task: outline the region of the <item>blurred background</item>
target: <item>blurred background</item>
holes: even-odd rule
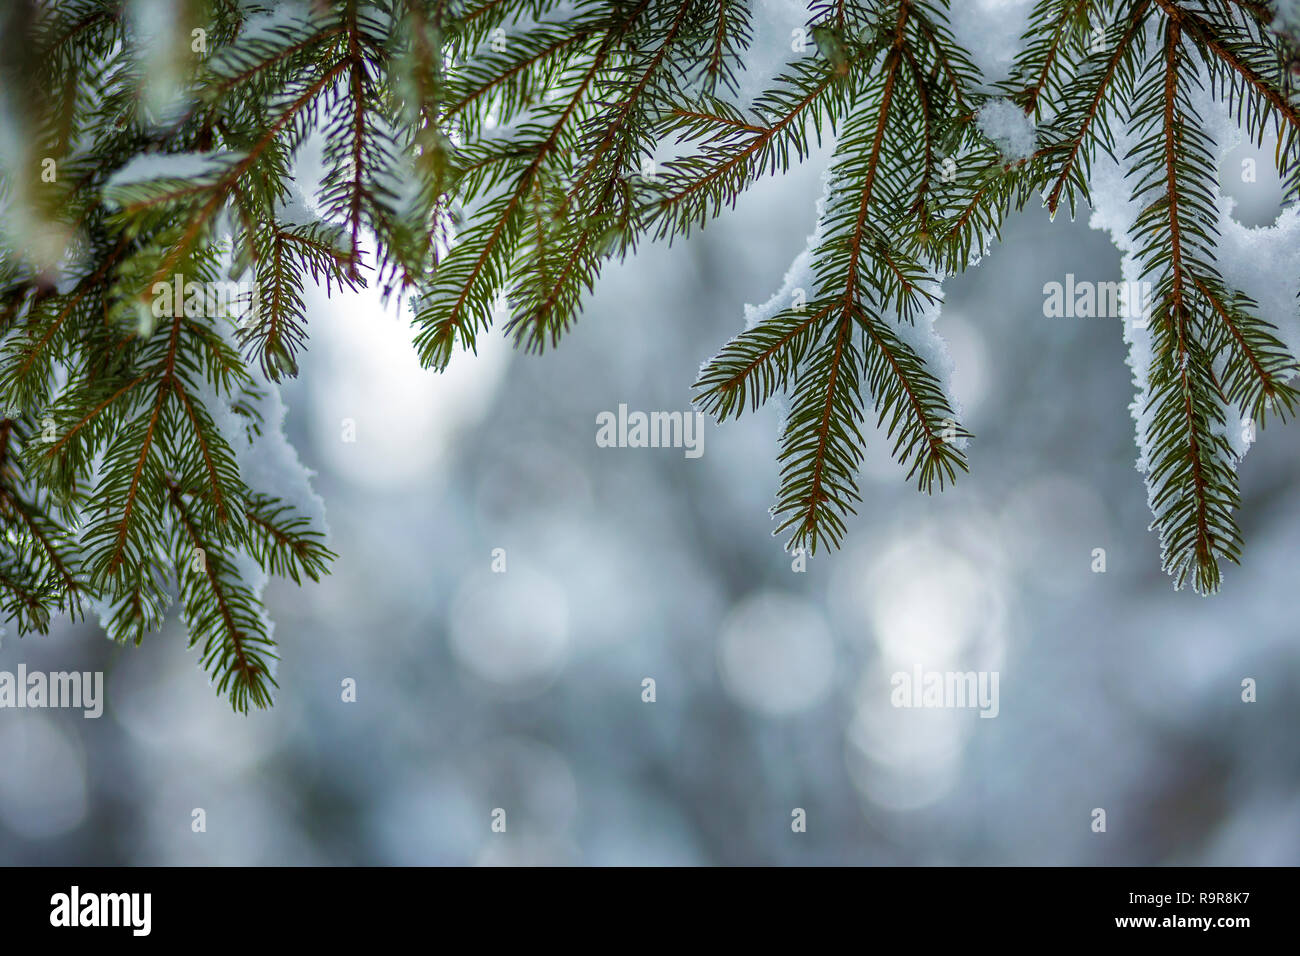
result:
[[[1295,425],[1266,428],[1241,468],[1245,557],[1213,599],[1175,590],[1163,572],[1136,459],[1121,319],[1044,319],[1045,282],[1120,280],[1119,254],[1104,233],[1035,211],[1013,217],[991,257],[948,283],[938,330],[949,344],[965,423],[974,433],[970,474],[939,496],[918,495],[875,436],[860,482],[864,501],[840,552],[818,555],[799,572],[772,533],[780,408],[705,429],[702,458],[674,449],[597,448],[596,415],[605,410],[687,410],[697,367],[742,327],[744,306],[772,295],[813,227],[824,153],[782,179],[758,183],[731,212],[686,243],[644,246],[630,262],[609,266],[578,327],[546,356],[517,354],[496,334],[441,375],[419,369],[406,316],[368,293],[317,298],[302,375],[285,389],[286,429],[324,500],[339,562],[321,585],[273,582],[267,592],[282,656],[275,708],[241,718],[210,687],[179,623],[137,648],[112,646],[91,623],[0,643],[0,670],[105,670],[107,705],[101,720],[57,710],[0,713],[0,864],[1300,864],[1300,645],[1293,600],[1300,506],[1293,484],[1300,436]],[[914,669],[999,672],[1000,713],[893,708],[889,675]],[[1226,169],[1258,154],[1258,183],[1223,177],[1246,226],[1270,223],[1278,200],[1266,153],[1244,148],[1224,159]],[[1242,679],[1257,680],[1258,702],[1242,703]],[[1107,811],[1107,832],[1092,832],[1093,808]],[[806,811],[806,833],[791,830],[794,808]],[[206,811],[206,833],[191,830],[194,809]],[[506,811],[506,833],[492,832],[495,809]],[[1106,572],[1093,572],[1095,548],[1105,548]]]

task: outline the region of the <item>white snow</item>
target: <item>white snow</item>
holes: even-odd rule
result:
[[[105,192],[117,187],[164,179],[196,179],[219,174],[242,158],[242,154],[223,150],[215,150],[201,153],[147,153],[138,155],[111,176],[105,184]]]
[[[770,88],[772,80],[784,70],[790,62],[800,55],[795,49],[796,33],[804,40],[804,56],[819,56],[817,47],[806,27],[810,15],[807,4],[793,0],[755,0],[751,7],[751,43],[742,56],[743,70],[736,70],[737,93],[733,94],[719,85],[717,96],[739,108],[746,108],[766,90]]]
[[[311,25],[313,14],[312,6],[300,0],[279,0],[273,11],[248,18],[241,29],[237,42],[241,44],[256,41],[260,42],[277,39],[274,31],[283,31],[285,27],[304,28]]]
[[[745,330],[751,329],[794,304],[797,292],[802,292],[805,301],[810,301],[814,296],[816,284],[812,266],[812,251],[820,242],[823,230],[822,222],[830,176],[829,170],[822,173],[823,193],[817,202],[817,216],[814,231],[807,238],[804,249],[796,256],[786,273],[779,291],[760,305],[744,304]]]
[[[949,5],[948,16],[951,29],[958,43],[966,50],[972,61],[979,69],[985,84],[995,83],[1008,78],[1015,57],[1023,46],[1021,38],[1025,31],[1029,14],[1034,4],[1034,0],[959,0]]]
[[[979,109],[976,122],[981,132],[996,145],[1007,160],[1018,160],[1027,158],[1033,154],[1038,147],[1037,130],[1031,118],[1015,104],[1005,99],[991,99]]]
[[[310,200],[296,180],[288,183],[288,195],[280,200],[276,208],[276,218],[283,224],[296,227],[307,226],[321,221],[319,215],[310,208]]]
[[[310,519],[313,527],[329,539],[324,502],[311,486],[312,471],[306,468],[284,433],[284,421],[287,411],[278,385],[263,380],[258,383],[265,394],[257,407],[263,419],[260,435],[234,446],[241,477],[253,490],[276,497],[293,508],[295,512]]]

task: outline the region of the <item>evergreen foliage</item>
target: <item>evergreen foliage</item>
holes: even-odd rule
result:
[[[811,253],[813,289],[726,343],[699,376],[697,403],[722,420],[787,394],[776,518],[789,547],[816,551],[843,540],[870,423],[878,426],[921,491],[943,488],[965,470],[967,433],[913,328],[945,276],[963,270],[992,245],[1008,212],[1041,200],[1051,213],[1089,202],[1091,163],[1133,129],[1139,141],[1121,160],[1131,166],[1140,264],[1157,292],[1142,428],[1156,524],[1175,583],[1214,592],[1223,559],[1238,559],[1236,462],[1223,429],[1240,412],[1261,423],[1294,411],[1296,362],[1258,307],[1215,268],[1214,146],[1190,94],[1208,82],[1257,144],[1272,134],[1289,201],[1300,199],[1300,110],[1294,93],[1296,40],[1275,29],[1275,5],[1247,0],[1039,0],[1010,80],[990,88],[949,29],[946,0],[817,0],[808,7],[809,42],[756,98],[744,95],[753,10],[740,0],[381,0],[296,5],[238,0],[182,0],[162,7],[109,0],[67,0],[13,7],[4,26],[5,154],[0,283],[0,602],[21,632],[46,630],[52,615],[97,607],[112,639],[137,641],[158,628],[173,593],[206,669],[238,710],[269,703],[275,653],[253,572],[318,579],[333,557],[309,519],[273,489],[248,487],[238,461],[260,432],[260,395],[296,370],[308,337],[304,283],[409,293],[420,359],[438,370],[485,332],[500,301],[515,344],[541,353],[574,324],[604,262],[631,254],[641,240],[684,237],[722,213],[755,179],[787,170],[827,136],[835,141],[828,193]],[[257,300],[228,302],[220,316],[160,302],[176,275],[204,283],[255,279]],[[1009,156],[980,130],[982,106],[1009,99],[1037,126],[1038,145],[1029,155]],[[310,137],[322,143],[321,183],[295,182],[295,160]],[[150,23],[141,11],[171,10],[170,23]]]

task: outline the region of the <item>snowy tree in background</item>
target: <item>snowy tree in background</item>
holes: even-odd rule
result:
[[[943,281],[991,251],[1007,213],[1041,201],[1051,213],[1088,204],[1125,253],[1125,279],[1154,289],[1148,321],[1125,326],[1135,384],[1138,454],[1169,573],[1206,594],[1220,586],[1220,561],[1239,556],[1237,465],[1258,428],[1295,410],[1300,276],[1299,6],[1242,0],[1039,0],[1008,76],[990,82],[975,64],[972,36],[935,0],[811,3],[777,45],[754,46],[758,16],[777,19],[792,5],[693,0],[390,0],[331,3],[73,0],[11,5],[4,23],[0,253],[0,596],[20,632],[45,630],[53,614],[95,610],[112,639],[138,641],[158,628],[173,596],[215,682],[238,709],[269,704],[276,653],[260,597],[267,575],[317,578],[329,568],[322,505],[282,433],[278,383],[295,372],[308,336],[304,284],[353,289],[368,282],[411,303],[414,343],[425,366],[442,370],[501,314],[515,344],[540,353],[572,326],[605,261],[628,257],[642,240],[683,237],[724,211],[758,177],[782,173],[823,141],[835,143],[816,230],[782,288],[700,372],[697,403],[722,420],[785,396],[776,521],[791,550],[838,546],[854,506],[869,421],[923,491],[941,488],[966,469],[967,434],[949,390],[947,352],[934,330]],[[1240,138],[1271,144],[1289,204],[1265,249],[1233,225],[1216,177],[1220,156]],[[320,144],[320,174],[303,164],[306,144]]]

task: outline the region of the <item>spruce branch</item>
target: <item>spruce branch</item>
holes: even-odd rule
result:
[[[269,629],[256,594],[243,581],[221,549],[221,544],[204,535],[202,520],[193,513],[176,481],[165,479],[169,502],[174,512],[173,556],[178,570],[181,606],[192,646],[202,643],[202,665],[212,673],[218,693],[228,695],[235,710],[246,713],[249,704],[264,708],[271,703],[271,688],[277,686],[271,670],[277,658]]]

